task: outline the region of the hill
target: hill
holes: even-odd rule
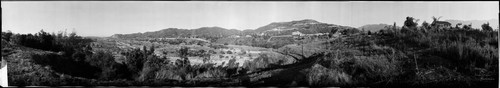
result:
[[[169,28],[157,31],[141,33],[123,34],[116,34],[110,37],[119,38],[176,38],[183,37],[181,38],[188,37],[196,37],[205,38],[209,40],[217,39],[218,38],[227,37],[231,35],[235,35],[240,33],[241,31],[234,29],[227,29],[219,27],[201,27],[203,28],[193,29],[185,29],[173,28]]]
[[[294,21],[286,22],[274,22],[264,26],[258,28],[254,30],[252,29],[241,30],[231,29],[227,29],[219,27],[203,27],[195,29],[191,29],[169,28],[157,31],[141,33],[123,34],[116,34],[111,37],[118,38],[165,38],[188,37],[194,37],[210,39],[215,39],[227,37],[233,35],[241,35],[239,36],[248,35],[272,35],[270,36],[279,35],[289,35],[295,31],[299,31],[306,34],[321,33],[328,33],[334,31],[346,29],[351,29],[354,27],[343,26],[332,24],[322,23],[314,20],[308,19],[303,20]]]
[[[299,31],[302,33],[306,34],[323,33],[329,33],[333,31],[337,31],[340,30],[354,28],[352,27],[344,26],[332,24],[323,23],[310,19],[305,19],[303,20],[299,20],[287,22],[274,22],[270,24],[260,27],[256,29],[255,30],[256,33],[271,35],[289,35],[293,32],[295,31]]]
[[[364,25],[358,28],[359,29],[364,29],[365,31],[369,31],[374,32],[384,29],[385,27],[389,27],[393,25],[383,24],[367,24],[369,25]]]

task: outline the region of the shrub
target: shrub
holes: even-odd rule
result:
[[[96,74],[99,76],[99,79],[106,80],[115,79],[126,78],[126,76],[128,76],[126,67],[125,66],[125,65],[117,63],[114,58],[112,54],[109,52],[101,51],[97,51],[96,53],[91,55],[90,57],[85,60],[86,62],[93,66],[98,67],[101,69],[101,72]]]
[[[97,67],[93,66],[88,63],[84,62],[79,62],[72,60],[74,59],[64,57],[59,55],[53,54],[45,54],[43,55],[32,55],[32,57],[34,61],[34,63],[40,64],[43,66],[50,66],[54,71],[72,75],[75,76],[89,78],[96,78],[100,77],[96,74],[99,74],[102,70]]]
[[[314,65],[309,71],[307,74],[307,80],[310,86],[329,86],[333,85],[340,86],[347,86],[351,84],[352,82],[352,76],[347,74],[344,72],[338,71],[334,69],[329,69],[324,67],[320,65]]]
[[[156,78],[156,74],[154,74],[162,68],[162,66],[167,65],[170,63],[168,59],[166,58],[159,58],[155,56],[150,55],[147,59],[141,72],[140,73],[139,80],[143,81],[145,80],[152,79]]]
[[[393,48],[398,52],[404,52],[399,55],[385,55],[402,62],[398,65],[403,69],[399,70],[404,73],[400,75],[412,78],[409,83],[429,83],[428,80],[418,80],[421,79],[442,79],[444,80],[432,81],[432,83],[439,83],[447,85],[448,84],[443,82],[471,81],[468,79],[461,79],[465,78],[479,79],[477,75],[490,75],[487,77],[497,77],[498,75],[492,73],[497,73],[498,69],[491,69],[498,67],[498,43],[498,32],[492,31],[470,30],[463,30],[459,28],[451,29],[437,30],[437,28],[429,28],[434,31],[418,30],[408,30],[404,28],[401,31],[387,30],[375,36],[381,38],[373,39],[377,45],[386,46]],[[449,79],[449,77],[461,77],[456,79]],[[430,72],[439,70],[445,72]],[[422,73],[430,73],[433,75],[426,75]],[[439,78],[428,78],[430,77],[441,77]],[[469,29],[464,26],[464,29]],[[444,75],[442,76],[435,76],[437,75]],[[399,57],[392,57],[397,56]]]

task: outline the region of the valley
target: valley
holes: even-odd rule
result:
[[[34,35],[28,34],[14,34],[2,31],[2,53],[9,53],[2,56],[8,61],[9,80],[12,85],[70,85],[74,84],[89,85],[112,85],[127,86],[131,85],[178,86],[345,86],[360,85],[382,87],[402,86],[406,85],[417,86],[432,84],[441,86],[475,86],[486,84],[490,86],[495,80],[498,65],[497,61],[498,55],[498,35],[496,30],[483,30],[468,28],[460,28],[446,29],[438,27],[414,27],[407,25],[400,27],[387,26],[378,31],[370,32],[351,27],[346,27],[314,21],[310,19],[287,22],[276,22],[259,28],[255,30],[230,30],[218,27],[205,27],[197,29],[182,29],[170,28],[153,32],[126,34],[118,34],[108,37],[82,37],[72,33],[63,35],[67,33],[50,34],[42,31]],[[464,64],[467,66],[460,66],[456,64]]]

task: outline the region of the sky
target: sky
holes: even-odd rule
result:
[[[296,20],[313,19],[320,22],[347,26],[358,27],[368,24],[378,24],[380,23],[401,25],[407,16],[410,16],[420,20],[420,23],[424,21],[431,22],[431,16],[442,16],[441,20],[453,19],[456,20],[481,20],[498,19],[499,9],[499,1],[455,2],[399,2],[389,1],[385,2],[341,1],[316,1],[312,2],[300,1],[274,1],[276,2],[268,1],[264,2],[258,1],[188,1],[181,2],[175,1],[52,1],[48,2],[34,1],[1,1],[2,13],[2,31],[10,30],[15,33],[34,33],[38,32],[42,29],[47,32],[55,32],[67,30],[69,32],[73,31],[82,36],[110,36],[114,34],[121,34],[154,31],[169,28],[174,28],[193,29],[203,27],[212,27],[216,26],[231,29],[254,29],[275,22],[284,22]]]

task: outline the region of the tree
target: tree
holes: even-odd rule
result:
[[[69,39],[72,40],[77,40],[75,39],[80,38],[80,36],[78,36],[77,37],[76,32],[72,32],[71,34],[70,32]],[[76,41],[72,41],[70,42],[74,42]]]
[[[422,27],[428,29],[429,29],[430,26],[429,23],[428,24],[425,20],[422,24]]]
[[[417,20],[414,22],[415,19],[412,17],[406,17],[406,21],[404,22],[404,26],[408,27],[409,28],[414,28],[419,24],[415,23],[419,21]]]
[[[364,33],[366,32],[364,28],[362,28],[361,31],[362,34],[366,34]]]
[[[355,28],[350,28],[348,29],[342,30],[341,33],[347,35],[355,34],[360,32],[361,31]]]
[[[143,48],[143,52],[144,54],[148,54],[148,51],[146,46],[144,44]]]
[[[236,73],[237,73],[238,64],[234,62],[236,61],[234,57],[232,60],[231,58],[228,62],[226,67],[228,68],[226,70],[228,75],[230,76]]]
[[[432,21],[431,26],[436,26],[436,22],[438,22],[441,17],[437,18],[433,16],[433,18],[432,16],[433,22]]]
[[[235,58],[233,58],[229,60],[227,64],[228,69],[229,68],[234,68],[239,66],[236,66],[235,60],[236,62]]]
[[[52,45],[55,45],[53,44],[52,44],[54,40],[54,37],[49,34],[50,33],[44,32],[42,29],[40,32],[36,34],[40,43],[39,44],[41,45],[39,45],[41,49],[45,50],[49,50],[52,49]],[[55,51],[57,50],[52,50]]]
[[[468,24],[470,25],[465,25],[464,24],[463,29],[472,29],[472,25],[471,27],[472,24]]]
[[[2,32],[2,39],[5,39],[6,41],[10,41],[11,38],[13,34],[9,29],[7,32]]]
[[[396,30],[396,22],[394,22],[392,28],[394,30]]]
[[[125,73],[120,73],[125,69],[119,68],[121,67],[119,63],[115,62],[113,55],[109,52],[102,51],[98,51],[94,54],[89,55],[89,57],[84,60],[93,66],[98,67],[102,70],[101,71],[100,73],[95,73],[95,75],[99,77],[99,79],[109,80],[110,79],[117,79],[123,77],[123,74],[127,74]],[[121,69],[121,72],[120,71]]]
[[[156,71],[160,70],[163,65],[167,65],[170,61],[168,59],[164,58],[160,58],[156,56],[152,55],[150,55],[146,58],[148,59],[144,62],[144,66],[142,70],[138,79],[142,81],[152,79],[154,79],[155,73]]]
[[[481,26],[483,30],[488,31],[492,31],[493,30],[491,26],[489,26],[489,22],[487,23],[486,23],[482,25]]]
[[[455,28],[459,29],[459,26],[463,25],[461,24],[463,23],[457,23]]]
[[[136,48],[137,49],[134,49],[130,51],[124,53],[125,57],[126,55],[126,59],[125,61],[127,65],[127,69],[128,67],[131,73],[132,71],[132,74],[136,74],[133,76],[138,76],[137,73],[141,71],[143,67],[144,62],[145,62],[148,55],[147,55],[142,51],[140,49]]]
[[[180,58],[182,58],[183,59],[181,63],[183,64],[180,66],[188,66],[190,63],[188,59],[189,52],[187,51],[189,51],[189,47],[180,47],[182,48],[178,50],[178,51]]]
[[[154,54],[155,49],[154,46],[155,45],[152,45],[149,50],[149,54]]]

